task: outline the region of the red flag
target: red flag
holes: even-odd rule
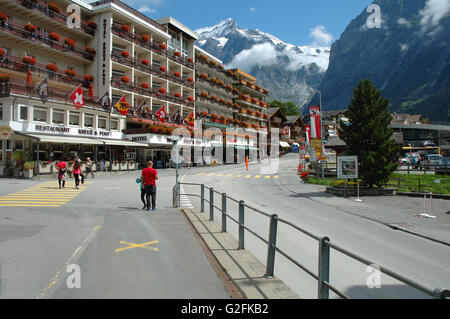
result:
[[[127,116],[128,112],[129,105],[125,98],[125,96],[123,96],[116,105],[116,107],[121,114],[125,116],[126,114]]]
[[[314,139],[321,139],[321,135],[320,116],[320,106],[311,106],[310,109],[311,129],[311,138]]]
[[[194,112],[191,112],[185,120],[188,125],[193,127],[195,125],[194,120]]]
[[[165,110],[165,106],[163,106],[157,113],[156,111],[156,116],[158,117],[160,121],[164,123],[165,121],[166,112]]]
[[[77,110],[81,109],[84,105],[85,104],[84,101],[83,92],[81,86],[81,84],[70,96],[70,98],[72,101],[74,105]]]

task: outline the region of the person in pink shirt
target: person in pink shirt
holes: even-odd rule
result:
[[[62,160],[58,162],[56,166],[58,170],[58,177],[59,189],[64,188],[65,186],[66,175],[65,175],[67,168],[67,163],[66,163],[63,158]]]
[[[80,180],[81,170],[81,162],[78,156],[76,156],[74,160],[73,171],[73,173],[75,181],[75,188],[78,189],[79,189]]]

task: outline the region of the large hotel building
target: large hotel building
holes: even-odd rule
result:
[[[258,130],[267,129],[268,107],[266,101],[269,92],[257,85],[255,78],[239,70],[226,70],[219,59],[194,46],[199,35],[171,17],[153,20],[117,0],[104,0],[88,4],[78,0],[55,0],[51,2],[36,0],[0,0],[0,176],[22,176],[25,167],[35,164],[35,173],[51,173],[54,169],[52,163],[63,158],[72,161],[76,155],[83,159],[90,157],[96,164],[96,170],[131,170],[151,159],[159,169],[170,165],[170,153],[172,148],[171,133],[178,128],[188,129],[193,136],[180,142],[202,148],[215,146],[195,137],[193,120],[202,120],[204,130],[219,129],[223,138],[219,141],[225,146],[250,153],[258,151]],[[85,105],[77,110],[69,96],[81,85]],[[124,98],[129,111],[119,112],[115,105]],[[225,134],[229,128],[242,128],[241,133]],[[75,9],[79,9],[79,19],[75,19]],[[224,158],[215,158],[219,164]]]

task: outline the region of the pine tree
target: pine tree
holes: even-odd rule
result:
[[[390,127],[392,116],[388,109],[389,100],[382,97],[380,92],[372,84],[371,80],[361,80],[357,89],[354,89],[354,96],[351,101],[346,115],[349,120],[348,126],[341,122],[340,138],[347,143],[348,148],[352,155],[358,155],[359,161],[359,174],[362,180],[363,184],[371,188],[375,185],[379,187],[387,182],[390,176],[395,170],[397,166],[396,157],[401,147],[392,139],[393,131]]]

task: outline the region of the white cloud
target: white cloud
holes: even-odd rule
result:
[[[401,52],[407,51],[409,49],[409,45],[407,44],[400,43],[400,48]]]
[[[441,19],[445,17],[450,14],[450,0],[427,0],[426,4],[423,10],[420,11],[421,17],[422,15],[421,24],[423,27],[423,32],[430,28],[437,27],[439,24]]]
[[[144,13],[148,13],[152,14],[157,13],[157,11],[148,7],[149,6],[145,5],[138,9],[139,12]]]
[[[334,39],[332,35],[326,31],[326,27],[322,25],[320,25],[310,30],[310,36],[313,40],[313,42],[310,46],[321,47],[330,46],[331,44]]]
[[[411,23],[407,20],[404,18],[402,17],[398,19],[397,23],[400,25],[405,26],[409,28],[411,25]]]
[[[255,7],[251,7],[250,10],[250,12],[252,12],[256,11],[256,8]]]
[[[242,51],[234,57],[232,61],[227,65],[227,68],[239,68],[247,72],[250,72],[251,68],[257,65],[260,66],[274,65],[277,61],[277,52],[275,47],[270,43],[264,43],[262,44],[258,44],[247,50]]]

